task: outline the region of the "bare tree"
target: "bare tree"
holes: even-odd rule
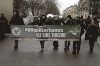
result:
[[[46,0],[45,4],[46,4],[47,9],[46,13],[49,14],[50,13],[55,15],[59,15],[59,10],[57,5],[58,5],[57,1],[55,0]]]
[[[59,15],[59,10],[57,4],[58,6],[57,1],[58,0],[27,0],[29,1],[25,0],[14,0],[14,10],[16,10],[20,12],[21,14],[25,16],[27,12],[28,9],[30,8],[31,9],[34,16],[37,16],[43,14],[50,14]]]
[[[32,10],[33,15],[36,15],[34,16],[39,15],[40,15],[40,14],[45,12],[46,7],[44,2],[41,0],[32,0],[30,4],[32,4],[30,6]]]

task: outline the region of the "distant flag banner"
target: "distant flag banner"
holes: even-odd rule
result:
[[[11,28],[11,33],[12,31],[11,37],[16,38],[23,38],[38,39],[48,40],[51,39],[79,39],[80,37],[80,33],[81,29],[80,25],[66,25],[62,26],[56,25],[52,25],[40,26],[26,25],[12,25]]]

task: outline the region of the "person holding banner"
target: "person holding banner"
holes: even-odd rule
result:
[[[45,14],[44,14],[40,17],[40,21],[38,22],[38,26],[44,26],[46,22],[47,18]],[[41,52],[43,52],[44,48],[44,45],[45,41],[43,40],[40,41],[41,48]]]
[[[23,20],[20,16],[18,12],[14,12],[12,17],[10,21],[10,24],[13,25],[24,25],[24,21]]]
[[[63,21],[63,25],[74,25],[73,19],[72,18],[70,14],[69,16],[68,14],[67,19],[64,23]],[[69,50],[70,43],[71,42],[66,40],[65,42],[65,46],[64,51],[65,52]]]
[[[79,17],[77,17],[74,22],[75,24],[80,25],[81,29],[80,32],[80,36],[78,41],[73,41],[73,50],[72,54],[74,55],[79,54],[81,43],[81,36],[83,35],[86,28],[86,23],[84,21],[83,16]]]
[[[23,19],[21,18],[18,12],[14,12],[10,22],[11,25],[24,25]],[[14,50],[17,50],[18,48],[18,40],[15,40]]]
[[[53,25],[61,25],[61,23],[58,16],[54,17],[54,18],[53,22],[54,20]],[[58,50],[59,45],[58,42],[59,41],[53,41],[53,45],[54,49],[53,47],[54,50]]]

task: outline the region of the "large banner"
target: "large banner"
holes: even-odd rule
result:
[[[79,39],[80,38],[80,34],[81,28],[79,25],[67,25],[63,26],[53,25],[40,26],[26,25],[15,25],[11,26],[12,37],[15,38],[24,38],[39,39],[47,40],[54,39]]]

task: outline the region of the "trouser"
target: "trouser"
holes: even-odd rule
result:
[[[5,38],[5,34],[3,30],[1,30],[0,35],[0,39],[4,39]]]
[[[85,34],[85,40],[88,40],[88,36],[89,35]]]
[[[41,49],[44,49],[44,42],[46,41],[40,41]]]
[[[59,46],[58,41],[53,41],[53,43],[54,49],[58,49]]]
[[[89,39],[89,40],[90,52],[93,52],[94,45],[95,39]]]
[[[17,50],[18,48],[18,40],[15,40],[15,44],[14,49]]]
[[[73,44],[73,54],[79,53],[80,49],[80,45],[81,45],[80,41],[74,41]]]
[[[69,50],[70,42],[71,41],[65,41],[65,46],[64,50],[66,51]]]
[[[0,33],[0,40],[4,38],[4,34],[2,33]]]

